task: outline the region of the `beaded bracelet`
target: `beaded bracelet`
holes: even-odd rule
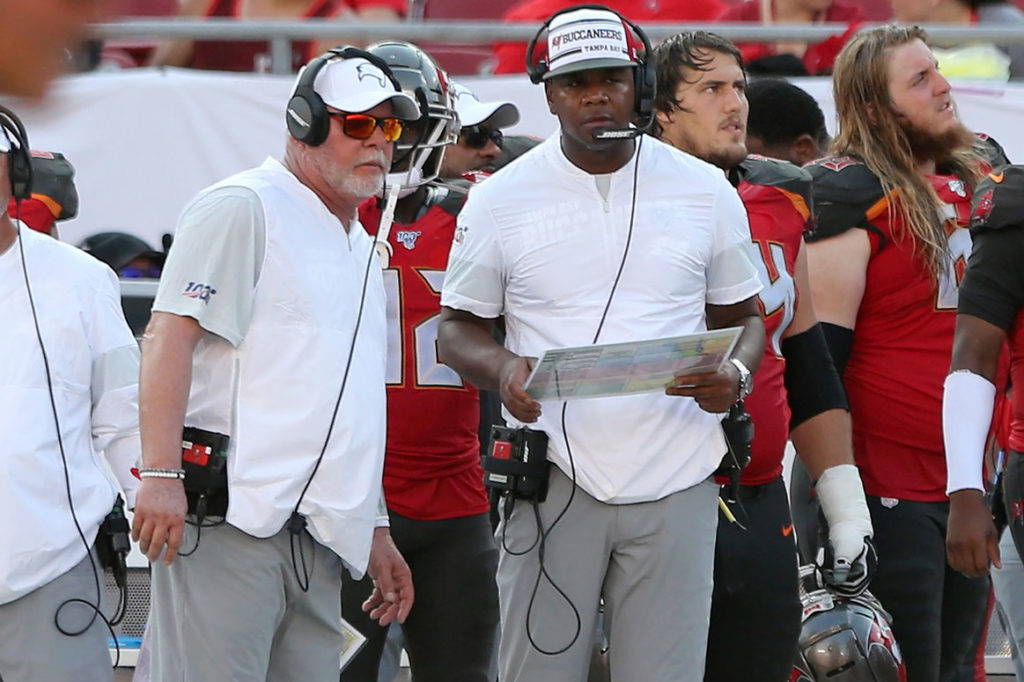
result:
[[[138,475],[140,479],[151,478],[161,478],[181,480],[185,479],[185,471],[182,469],[158,468],[148,468],[144,467],[138,469]]]

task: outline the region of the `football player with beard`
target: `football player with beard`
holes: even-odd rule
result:
[[[731,501],[731,518],[724,511],[719,519],[715,556],[715,579],[704,681],[784,680],[789,673],[802,623],[792,519],[782,475],[782,462],[788,437],[818,485],[819,497],[830,527],[829,550],[822,571],[835,590],[850,597],[866,589],[875,564],[870,520],[850,444],[850,419],[844,392],[807,293],[806,255],[802,236],[810,217],[811,176],[790,162],[749,155],[745,144],[748,108],[743,60],[735,44],[714,33],[694,31],[677,34],[658,45],[653,52],[658,79],[655,134],[663,141],[721,168],[738,191],[748,216],[751,233],[750,253],[764,287],[758,297],[767,335],[762,362],[754,377],[755,391],[744,400],[755,426],[751,461],[743,471]],[[758,633],[759,645],[736,657],[734,633],[745,628]]]
[[[923,29],[888,25],[863,32],[846,45],[836,61],[833,89],[840,129],[829,156],[806,167],[814,178],[815,230],[807,237],[811,292],[837,367],[845,382],[853,422],[854,452],[867,494],[880,562],[871,589],[893,617],[895,635],[905,655],[909,682],[949,680],[970,651],[973,637],[986,612],[988,580],[967,577],[946,564],[945,534],[969,499],[949,499],[942,433],[942,386],[949,366],[957,304],[958,279],[971,247],[968,225],[972,190],[1001,152],[995,144],[973,135],[959,122],[948,82],[939,72]]]

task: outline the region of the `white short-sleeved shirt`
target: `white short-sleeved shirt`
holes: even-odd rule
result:
[[[139,349],[123,315],[117,279],[109,267],[80,250],[22,226],[18,240],[0,256],[0,478],[0,604],[8,603],[54,580],[79,563],[87,555],[69,507],[64,465],[47,385],[47,375],[23,273],[22,250],[49,370],[76,517],[89,544],[93,543],[102,519],[111,511],[118,487],[108,476],[113,471],[132,505],[138,482],[129,472],[139,459],[138,404]]]
[[[385,397],[386,329],[384,293],[381,272],[373,257],[373,241],[354,217],[347,231],[316,194],[272,158],[259,167],[230,177],[200,194],[183,212],[152,309],[194,318],[207,331],[195,349],[186,425],[228,434],[229,523],[258,538],[273,535],[284,526],[308,479],[327,436],[348,360],[366,274],[365,301],[350,369],[324,458],[298,510],[307,517],[312,536],[336,552],[358,574],[365,570],[380,496],[386,420]]]
[[[609,343],[666,337],[706,330],[705,304],[730,305],[754,296],[762,288],[748,254],[750,236],[745,209],[721,170],[647,136],[642,141],[635,190],[633,180],[636,157],[611,175],[606,197],[593,176],[573,165],[563,154],[557,134],[473,190],[459,216],[442,295],[442,305],[489,319],[504,315],[508,350],[523,356],[540,356],[546,349],[592,344],[627,244],[631,211],[636,204],[628,255],[598,342]],[[578,485],[599,500],[626,503],[658,499],[701,482],[718,466],[726,449],[718,416],[703,412],[692,399],[653,394],[579,400],[567,405],[566,424]],[[569,474],[569,453],[560,424],[561,402],[547,401],[536,427],[549,433],[549,458]]]

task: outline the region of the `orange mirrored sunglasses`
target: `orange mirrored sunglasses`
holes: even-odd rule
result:
[[[387,142],[396,142],[401,135],[404,127],[403,121],[395,117],[376,117],[364,114],[356,114],[340,112],[328,111],[330,116],[341,119],[344,133],[348,136],[357,139],[368,139],[379,125]]]

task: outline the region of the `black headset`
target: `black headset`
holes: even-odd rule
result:
[[[315,79],[320,71],[331,61],[358,58],[365,59],[377,67],[387,76],[398,92],[402,92],[402,88],[389,67],[381,58],[364,50],[350,46],[341,46],[332,49],[309,62],[304,69],[286,109],[286,125],[293,138],[309,146],[318,146],[326,140],[330,129],[330,119],[325,102],[314,88]]]
[[[32,183],[32,174],[31,157],[26,130],[20,119],[8,108],[0,106],[0,127],[3,135],[7,137],[11,148],[7,154],[9,178],[11,185],[12,196],[18,201],[26,200],[31,197]]]
[[[540,84],[550,68],[547,51],[547,32],[552,21],[557,17],[563,14],[583,9],[589,9],[606,11],[615,15],[621,20],[627,36],[627,44],[632,51],[642,46],[643,58],[636,55],[636,68],[634,69],[635,111],[638,117],[653,119],[657,77],[656,70],[651,58],[652,52],[651,43],[642,29],[615,10],[599,4],[587,4],[568,7],[556,12],[544,22],[538,31],[528,44],[526,52],[526,69],[532,83]],[[537,43],[543,35],[542,49],[535,60],[534,55]]]

